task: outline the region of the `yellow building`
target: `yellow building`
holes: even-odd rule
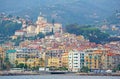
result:
[[[5,56],[5,53],[3,48],[1,46],[0,48],[0,59],[1,57],[4,61]]]
[[[15,35],[10,37],[13,39],[11,40],[17,39],[19,37]]]
[[[5,57],[5,53],[3,48],[1,46],[0,48],[0,69],[1,69],[4,62]]]
[[[56,57],[51,57],[53,58],[48,58],[48,65],[46,66],[51,67],[60,67],[60,59]]]
[[[99,61],[101,57],[100,54],[101,56],[101,51],[99,51],[99,53],[97,49],[89,49],[91,50],[87,50],[85,57],[85,63],[88,68],[93,69],[99,69],[99,63],[100,65]]]
[[[44,65],[40,63],[44,61],[40,59],[42,58],[40,52],[37,50],[36,49],[24,48],[25,49],[21,49],[17,50],[16,56],[16,60],[18,63],[18,64],[22,63],[28,65],[26,66],[33,67],[42,66]]]
[[[17,64],[24,63],[22,64],[27,64],[27,66],[31,67],[35,67],[40,66],[40,59],[38,58],[27,58],[29,59],[23,58],[16,58],[15,62],[16,61],[19,63]]]
[[[107,69],[108,67],[107,68],[108,63],[108,59],[106,58],[108,58],[107,53],[109,53],[109,50],[102,48],[104,49],[90,49],[86,51],[85,61],[86,65],[87,66],[91,69]],[[110,62],[110,61],[109,60],[109,62]]]
[[[27,33],[32,33],[30,34],[35,33],[35,31],[36,27],[32,25],[31,25],[27,27]]]
[[[62,66],[63,67],[69,68],[68,67],[68,53],[63,53],[62,56],[61,60]]]
[[[30,67],[35,67],[40,66],[40,63],[39,58],[31,58],[27,60],[26,64]]]

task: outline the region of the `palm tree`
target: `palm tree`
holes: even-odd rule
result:
[[[27,62],[30,57],[29,56],[25,56],[25,60],[26,70],[27,68]]]
[[[40,67],[43,67],[44,66],[44,62],[43,58],[41,58],[39,59]]]
[[[18,64],[18,61],[16,59],[15,62],[16,68]]]
[[[7,59],[6,57],[5,62],[4,64],[7,70],[10,70],[11,64],[8,57]]]
[[[0,58],[0,71],[2,68],[3,62],[3,58],[1,56]]]

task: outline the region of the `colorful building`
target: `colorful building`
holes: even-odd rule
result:
[[[84,66],[84,52],[83,51],[73,50],[69,52],[69,71],[77,72],[81,70],[80,69]]]
[[[5,53],[3,48],[1,46],[0,49],[0,69],[1,69],[5,59]]]
[[[61,63],[59,58],[55,57],[52,57],[48,58],[48,65],[46,66],[51,67],[61,67],[60,64]]]
[[[26,64],[30,67],[35,67],[33,66],[37,67],[35,66],[40,66],[40,61],[41,57],[42,57],[40,52],[36,49],[28,48],[24,48],[20,49],[17,49],[16,57],[16,61],[18,61],[18,64],[22,63]]]
[[[69,68],[68,67],[68,53],[66,52],[67,53],[63,53],[62,56],[61,60],[62,66],[63,67]]]
[[[16,66],[15,62],[16,58],[16,50],[12,49],[8,50],[6,52],[6,59],[7,57],[9,61],[14,68]]]

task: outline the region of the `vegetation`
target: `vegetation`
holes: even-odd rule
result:
[[[19,44],[22,40],[22,38],[20,37],[16,37],[18,38],[11,41],[15,43],[14,45],[16,46],[19,46]]]
[[[83,66],[80,70],[80,72],[84,72],[87,73],[91,70],[87,67]]]
[[[9,40],[9,36],[13,35],[15,32],[15,31],[20,29],[22,25],[23,24],[19,23],[7,20],[0,20],[0,43],[4,43],[5,41]],[[4,40],[3,41],[3,39],[4,39]]]
[[[118,64],[118,66],[116,68],[112,69],[113,72],[120,71],[120,64]]]
[[[10,70],[10,69],[12,66],[8,58],[5,58],[5,59],[2,66],[2,70]]]
[[[3,62],[3,58],[0,57],[0,64],[1,62],[0,67],[0,71],[2,68]]]
[[[19,68],[23,68],[27,69],[27,64],[21,63],[16,66]]]
[[[68,70],[68,68],[64,67],[60,67],[57,69],[61,71],[64,70]]]
[[[39,38],[44,38],[45,37],[45,33],[44,35],[41,31],[37,36]]]
[[[89,25],[85,25],[81,26],[77,24],[71,24],[66,26],[66,30],[68,33],[72,33],[78,35],[83,35],[87,40],[88,38],[90,42],[94,42],[98,44],[99,43],[103,43],[107,42],[108,38],[109,38],[109,34],[103,32],[97,28],[93,27]]]
[[[10,36],[14,34],[16,30],[19,30],[21,28],[22,24],[20,23],[15,22],[7,20],[2,20],[0,23],[0,34],[6,36]]]
[[[32,67],[31,70],[33,71],[35,71],[33,70],[38,71],[40,67],[38,66],[34,67]]]

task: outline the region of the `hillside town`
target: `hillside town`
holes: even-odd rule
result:
[[[99,71],[110,70],[117,71],[117,69],[116,69],[120,63],[120,41],[114,41],[109,43],[103,44],[98,44],[91,42],[87,39],[83,38],[85,37],[81,35],[77,36],[77,35],[64,32],[62,24],[58,23],[49,23],[46,18],[45,18],[41,15],[40,15],[35,23],[33,23],[30,21],[26,22],[26,20],[21,18],[17,19],[11,18],[12,19],[4,17],[4,20],[11,20],[14,22],[22,23],[22,28],[18,30],[17,29],[12,37],[10,38],[14,40],[20,37],[24,39],[24,40],[20,42],[18,46],[15,46],[14,43],[10,42],[5,43],[0,45],[0,69],[3,70],[5,69],[10,70],[10,68],[25,68],[29,70],[30,69],[45,68],[43,67],[49,68],[53,67],[54,68],[62,68],[67,70],[71,72],[80,72],[82,68],[87,67],[88,67],[92,73],[92,71],[96,73],[101,72]],[[40,33],[46,34],[51,33],[53,34],[47,35],[43,38],[38,38],[34,40],[25,39],[24,37],[33,37],[39,34]]]

